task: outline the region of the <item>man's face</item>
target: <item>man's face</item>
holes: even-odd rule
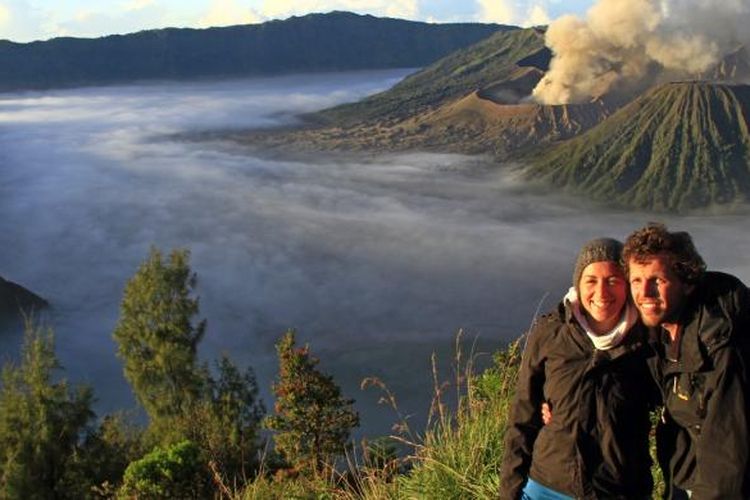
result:
[[[628,263],[630,288],[632,297],[644,324],[651,327],[675,321],[678,313],[694,286],[684,284],[672,269],[670,256],[663,254],[656,254],[647,262],[639,263],[632,259]]]

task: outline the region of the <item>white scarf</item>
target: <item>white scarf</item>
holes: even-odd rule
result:
[[[638,313],[634,306],[627,300],[621,319],[618,324],[611,330],[607,333],[600,335],[594,333],[581,309],[581,304],[577,293],[574,287],[571,287],[563,300],[569,305],[576,319],[591,340],[594,346],[598,350],[608,350],[620,344],[630,329],[638,321]]]

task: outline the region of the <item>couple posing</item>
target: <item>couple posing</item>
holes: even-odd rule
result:
[[[664,225],[651,224],[631,234],[623,245],[614,239],[592,240],[581,249],[574,269],[573,286],[555,311],[538,319],[528,335],[505,439],[505,454],[502,467],[501,499],[557,500],[576,498],[650,499],[652,492],[648,438],[651,427],[649,411],[663,405],[657,432],[657,456],[667,484],[667,499],[750,499],[750,431],[748,427],[750,328],[750,290],[734,276],[707,271],[687,232],[669,232]]]

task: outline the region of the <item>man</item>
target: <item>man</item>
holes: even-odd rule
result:
[[[748,369],[750,337],[750,290],[734,276],[716,272],[706,272],[704,261],[696,250],[689,235],[684,232],[670,232],[662,224],[651,224],[629,235],[623,251],[632,297],[643,322],[650,330],[650,341],[657,354],[649,359],[650,369],[663,395],[665,410],[657,434],[657,454],[668,484],[672,484],[671,498],[714,499],[750,499],[750,429],[748,423]]]

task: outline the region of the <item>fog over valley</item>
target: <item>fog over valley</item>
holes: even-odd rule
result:
[[[456,331],[462,327],[469,342],[477,338],[478,351],[489,352],[522,333],[538,309],[550,309],[567,289],[577,248],[589,238],[605,235],[621,238],[652,219],[692,233],[710,268],[730,271],[750,283],[750,258],[745,215],[677,217],[606,211],[574,199],[527,190],[488,158],[415,152],[407,154],[363,154],[257,155],[236,143],[178,141],[173,135],[203,130],[242,129],[295,123],[294,115],[353,100],[388,87],[408,73],[402,70],[191,83],[167,83],[0,95],[0,275],[30,289],[53,304],[49,317],[67,379],[94,385],[100,414],[134,406],[111,335],[125,284],[154,244],[166,252],[175,247],[189,248],[208,329],[199,353],[207,361],[225,352],[241,366],[254,366],[267,408],[271,408],[270,384],[276,370],[274,343],[287,328],[294,328],[357,405],[367,432],[386,433],[394,419],[389,411],[376,408],[379,394],[358,390],[363,376],[378,375],[395,391],[406,413],[426,414],[430,393],[430,352],[439,351],[443,377],[451,377],[448,357]],[[17,356],[23,332],[14,327],[0,332],[3,361]]]

